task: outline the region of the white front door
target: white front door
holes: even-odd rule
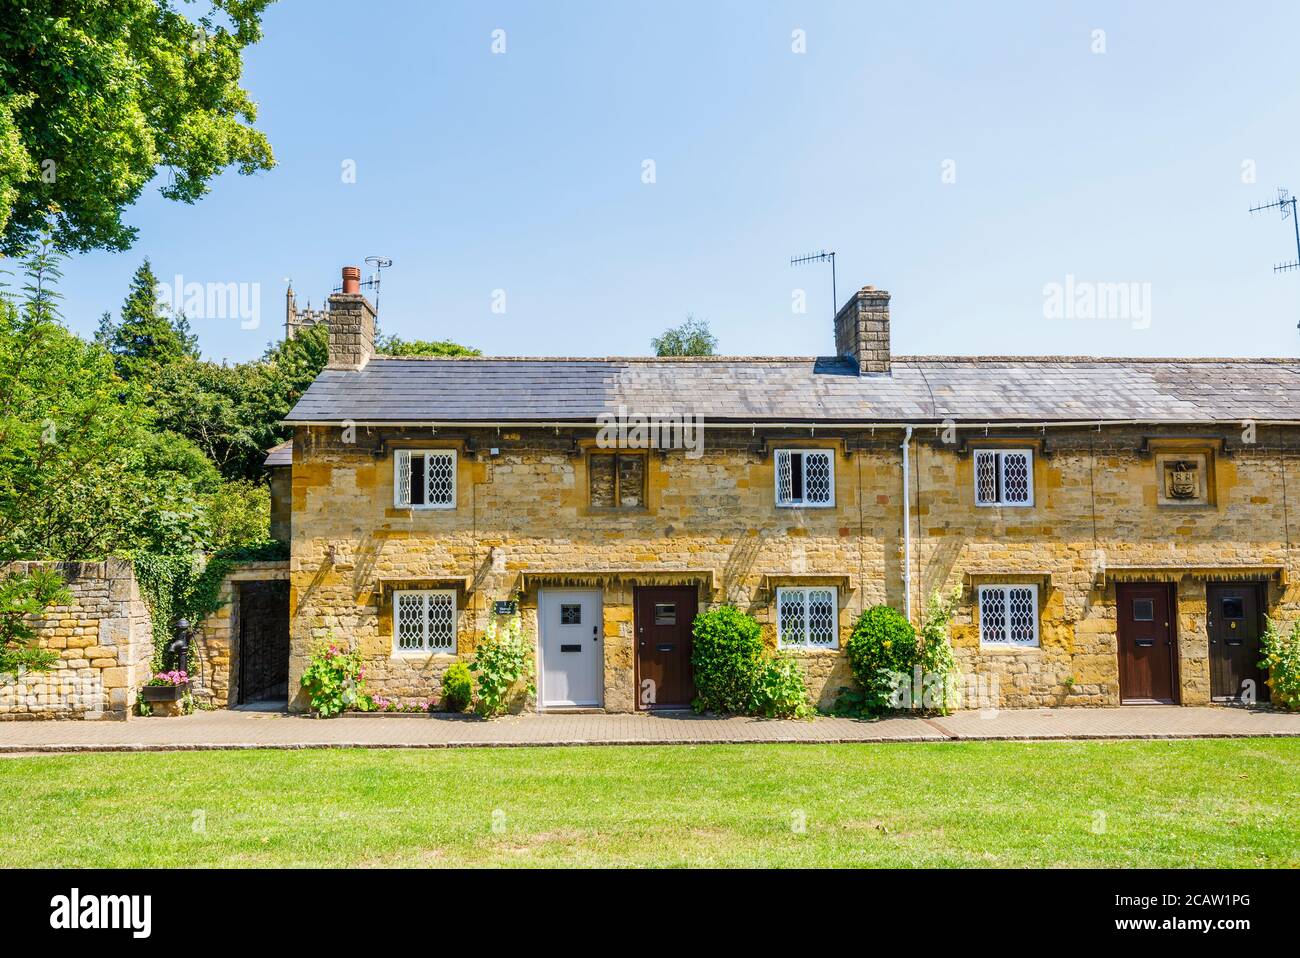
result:
[[[602,599],[599,591],[542,590],[539,594],[540,704],[542,708],[574,706],[595,707],[601,704],[603,657]]]

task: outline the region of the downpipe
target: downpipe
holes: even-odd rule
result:
[[[909,425],[905,427],[904,439],[901,446],[903,478],[903,516],[904,562],[903,580],[906,617],[910,623],[912,617],[911,547],[910,524],[910,474],[909,453],[913,427]]]

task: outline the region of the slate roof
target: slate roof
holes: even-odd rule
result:
[[[264,467],[292,466],[292,440],[288,440],[267,450],[267,455],[264,461]]]
[[[857,375],[855,363],[839,358],[716,357],[704,358],[376,358],[361,371],[323,370],[287,417],[285,423],[368,423],[592,421],[601,413],[626,410],[646,414],[699,414],[707,421],[772,422],[1000,422],[1139,421],[1143,422],[1300,421],[1300,359],[1114,359],[1083,357],[893,357],[892,375]]]

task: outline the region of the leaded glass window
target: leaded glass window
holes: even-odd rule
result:
[[[456,507],[456,450],[397,450],[395,455],[394,506],[405,508],[452,509]]]
[[[838,648],[838,603],[837,590],[832,586],[777,588],[777,612],[779,645],[783,647],[804,648]]]
[[[830,507],[834,505],[834,455],[832,450],[782,450],[775,451],[776,483],[776,502],[778,506]]]
[[[976,504],[982,506],[1031,506],[1033,502],[1033,459],[1032,450],[984,450],[975,450],[974,468]]]
[[[1031,647],[1039,645],[1038,605],[1038,587],[1034,585],[986,585],[979,587],[978,594],[980,637],[981,644]]]
[[[398,591],[394,593],[394,650],[400,652],[422,652],[455,653],[457,616],[456,593],[452,590],[424,590],[420,591]]]

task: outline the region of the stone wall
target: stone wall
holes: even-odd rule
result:
[[[68,606],[52,606],[36,622],[41,646],[59,653],[59,664],[53,671],[0,677],[0,719],[81,718],[129,718],[138,690],[149,677],[153,649],[150,616],[128,561],[115,559],[98,562],[39,563],[22,561],[0,569],[0,574],[39,567],[56,569],[64,578],[73,600]]]
[[[290,688],[295,689],[312,642],[330,635],[361,644],[372,690],[395,698],[437,697],[442,674],[457,655],[393,656],[391,596],[395,588],[453,588],[459,596],[458,656],[467,658],[495,600],[519,596],[526,630],[535,637],[537,590],[548,585],[590,585],[604,590],[605,708],[617,712],[634,708],[631,588],[641,584],[697,584],[702,607],[728,601],[755,615],[775,644],[774,587],[831,581],[839,587],[840,650],[800,653],[814,697],[827,706],[850,677],[842,646],[859,611],[878,602],[904,608],[900,434],[709,430],[704,456],[693,460],[677,450],[648,456],[646,509],[626,513],[592,510],[587,499],[589,431],[418,432],[359,428],[351,444],[335,429],[300,427],[294,440]],[[1177,583],[1181,702],[1189,705],[1209,700],[1203,583],[1220,577],[1267,580],[1268,612],[1287,620],[1298,613],[1284,481],[1300,489],[1300,435],[1261,427],[1256,445],[1240,446],[1233,431],[1215,457],[1213,504],[1194,508],[1160,506],[1149,438],[1186,433],[1158,429],[1054,430],[1015,439],[1035,450],[1035,494],[1032,508],[984,508],[974,504],[971,445],[929,433],[913,441],[911,489],[914,618],[933,591],[962,590],[953,643],[969,680],[990,683],[994,706],[1103,705],[1119,703],[1114,582],[1125,577]],[[1039,585],[1041,645],[1034,648],[981,648],[973,595],[980,583],[1021,581]],[[398,510],[392,506],[394,448],[457,448],[458,500],[455,510]],[[781,446],[835,449],[835,508],[785,509],[774,506],[772,450]]]
[[[270,520],[270,539],[288,544],[291,538],[291,466],[277,466],[268,469],[271,507]]]

